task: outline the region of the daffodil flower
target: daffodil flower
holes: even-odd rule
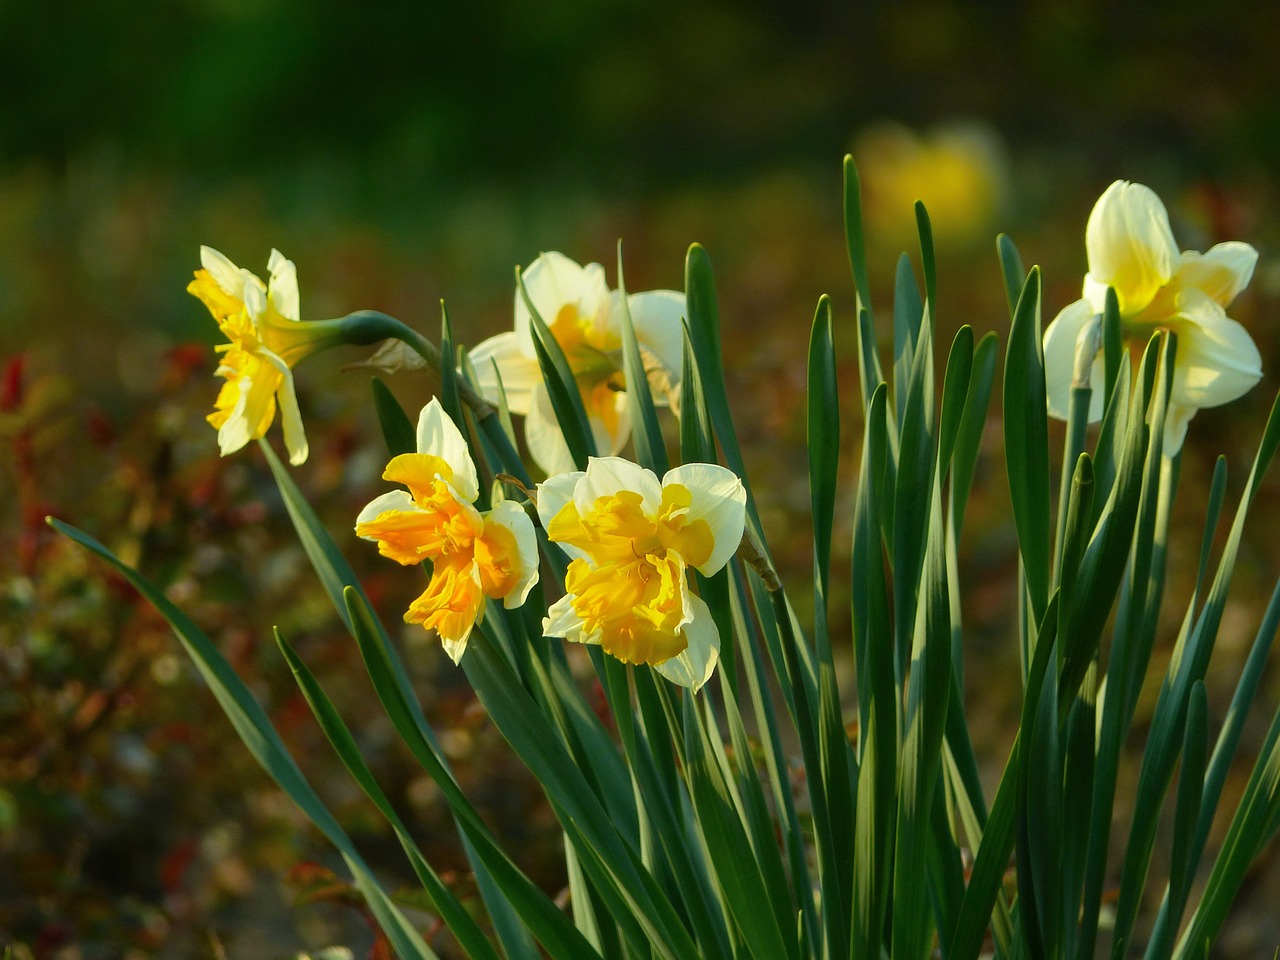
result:
[[[538,558],[535,532],[529,516],[513,501],[501,501],[484,514],[473,506],[479,494],[477,473],[463,436],[435,398],[422,409],[417,427],[417,452],[393,457],[382,476],[409,489],[387,492],[370,502],[359,514],[355,530],[360,537],[377,542],[380,553],[406,566],[430,560],[433,572],[426,590],[410,606],[403,619],[437,631],[447,653],[456,664],[462,656],[473,627],[483,619],[485,597],[502,600],[508,609],[521,605],[538,578]]]
[[[654,473],[620,458],[591,458],[586,471],[555,476],[538,487],[536,499],[539,516],[551,541],[560,543],[571,559],[565,578],[566,595],[550,607],[543,624],[544,635],[597,645],[623,662],[648,664],[676,684],[697,690],[709,679],[719,656],[719,635],[706,603],[689,589],[686,569],[690,566],[706,576],[716,573],[728,563],[742,540],[745,518],[746,489],[732,472],[715,464],[687,464],[669,471],[660,482]]]
[[[1261,379],[1261,356],[1245,327],[1226,316],[1225,309],[1250,280],[1257,260],[1256,249],[1244,242],[1220,242],[1205,253],[1178,250],[1164,205],[1150,187],[1116,180],[1097,201],[1086,226],[1086,244],[1089,266],[1081,299],[1063,309],[1045,331],[1044,346],[1049,414],[1066,419],[1078,343],[1086,343],[1104,307],[1107,287],[1115,288],[1125,335],[1145,339],[1159,329],[1168,329],[1177,335],[1177,354],[1162,447],[1170,457],[1181,450],[1188,422],[1199,408],[1218,406],[1240,397]],[[1102,417],[1104,365],[1101,356],[1092,359],[1090,421]]]
[[[614,454],[622,449],[630,433],[621,350],[622,294],[609,289],[600,264],[580,265],[559,253],[544,253],[521,274],[529,299],[558,342],[578,383],[598,451]],[[518,289],[514,301],[515,329],[483,341],[470,354],[484,396],[497,402],[499,375],[511,411],[526,416],[525,435],[532,458],[549,476],[576,469],[557,422],[535,353],[529,308]],[[626,302],[657,403],[668,402],[677,388],[682,367],[684,294],[668,289],[628,295]]]
[[[299,320],[299,296],[295,264],[274,249],[269,257],[269,283],[235,264],[213,248],[201,246],[201,264],[187,290],[205,304],[229,342],[216,347],[222,359],[216,373],[225,379],[208,420],[217,429],[221,454],[225,456],[264,436],[275,416],[277,403],[281,411],[285,443],[291,464],[298,465],[307,459],[308,447],[295,393],[292,369],[306,355],[343,340],[332,324],[310,324]]]

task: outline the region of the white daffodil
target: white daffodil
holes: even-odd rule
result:
[[[609,290],[600,264],[581,266],[558,252],[544,253],[521,274],[531,303],[556,338],[577,382],[598,450],[612,454],[621,451],[630,433],[621,350],[622,294]],[[483,341],[470,353],[482,393],[496,403],[500,376],[511,412],[526,416],[525,435],[532,458],[551,476],[576,468],[557,422],[535,353],[529,308],[518,289],[514,301],[515,329]],[[656,403],[668,402],[677,388],[682,368],[684,294],[675,291],[661,290],[630,294],[626,301]]]
[[[221,361],[216,373],[226,379],[215,402],[216,410],[206,418],[218,431],[221,454],[226,455],[263,436],[274,419],[277,403],[281,411],[285,443],[292,465],[304,463],[309,452],[294,388],[292,369],[305,356],[342,340],[333,326],[303,322],[299,318],[299,296],[295,264],[273,249],[269,258],[269,283],[235,264],[213,248],[201,246],[201,266],[186,289],[206,305],[229,341],[217,347]]]
[[[1092,335],[1091,328],[1104,308],[1107,287],[1116,289],[1125,336],[1145,339],[1158,329],[1168,329],[1177,335],[1177,351],[1163,446],[1168,456],[1181,450],[1188,422],[1199,408],[1218,406],[1240,397],[1261,379],[1261,356],[1249,333],[1224,310],[1249,282],[1257,260],[1256,249],[1244,242],[1219,243],[1205,253],[1178,251],[1164,205],[1150,187],[1118,180],[1103,193],[1091,213],[1085,234],[1089,266],[1081,299],[1063,309],[1045,331],[1044,346],[1049,412],[1054,417],[1066,419],[1078,340]],[[1103,361],[1099,355],[1092,363],[1090,421],[1102,417]]]
[[[687,566],[709,576],[727,565],[741,542],[745,520],[746,489],[732,472],[718,465],[688,464],[670,470],[660,482],[654,473],[621,458],[591,458],[586,471],[555,476],[537,488],[537,510],[550,540],[560,543],[572,559],[565,576],[566,596],[551,606],[543,625],[544,635],[600,645],[605,652],[625,662],[650,664],[670,681],[697,691],[709,678],[718,659],[720,640],[708,606],[688,589]]]
[[[434,565],[428,588],[410,606],[404,619],[437,631],[447,653],[455,663],[460,660],[473,627],[483,619],[485,597],[502,600],[508,609],[521,605],[538,578],[538,557],[535,531],[528,515],[513,501],[504,501],[482,514],[473,505],[479,494],[477,472],[460,431],[434,397],[421,412],[417,429],[417,452],[393,457],[382,476],[409,489],[387,492],[369,503],[359,514],[355,530],[360,537],[377,542],[380,553],[406,566],[429,560]]]

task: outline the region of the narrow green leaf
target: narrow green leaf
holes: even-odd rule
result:
[[[1023,290],[1027,277],[1020,254],[1011,238],[1004,234],[997,236],[997,250],[1006,291],[1008,305],[1011,317],[1015,315],[1018,301]]]
[[[937,309],[936,256],[931,222],[924,204],[918,200],[914,203],[914,210],[920,247],[921,261],[925,287],[925,294],[931,320],[936,324]]]
[[[819,300],[811,332],[808,362],[808,430],[809,473],[814,543],[816,580],[824,607],[829,587],[831,541],[840,445],[840,418],[830,299],[824,296]]]
[[[989,332],[980,339],[974,352],[968,390],[951,457],[951,505],[955,538],[959,541],[987,419],[997,358],[998,340],[994,332]]]
[[[1003,391],[1005,444],[1011,503],[1032,610],[1032,619],[1037,621],[1043,616],[1049,592],[1051,536],[1050,531],[1048,434],[1045,378],[1040,319],[1041,282],[1039,268],[1033,267],[1017,301],[1006,358]]]
[[[412,422],[390,390],[380,378],[376,376],[370,379],[375,408],[388,450],[392,457],[406,453],[413,453],[416,449],[416,432]]]
[[[1116,391],[1120,368],[1128,356],[1124,347],[1120,313],[1118,299],[1114,289],[1109,287],[1107,291],[1102,319],[1104,366],[1105,373],[1104,384],[1104,407],[1109,406]]]
[[[865,310],[869,317],[871,313],[870,289],[867,270],[861,206],[860,180],[852,155],[845,155],[843,162],[844,229],[848,256],[855,287],[856,302],[855,313],[860,314]],[[869,388],[874,390],[874,384]]]
[[[909,258],[904,252],[899,257],[895,276],[893,321],[894,339],[894,359],[893,372],[895,395],[894,411],[900,422],[905,415],[916,347],[920,340],[921,327],[925,310]]]
[[[363,758],[345,722],[315,677],[276,628],[275,639],[318,723],[346,768],[391,826],[434,907],[470,958],[498,960],[498,955],[474,920],[425,859]]]
[[[440,344],[441,362],[440,375],[441,383],[439,399],[444,410],[456,424],[463,424],[462,406],[459,392],[457,368],[457,356],[450,318],[445,303],[441,300],[441,340]]]
[[[214,644],[159,589],[88,534],[51,517],[49,525],[109,563],[135,587],[169,623],[246,746],[270,776],[310,820],[341,853],[371,911],[401,958],[434,958],[435,954],[378,884],[347,835],[311,787],[275,731],[266,714]]]
[[[526,290],[521,272],[517,269],[516,274],[518,289],[530,313],[530,324],[534,349],[558,424],[571,454],[579,469],[585,469],[587,458],[597,454],[594,436],[573,371],[559,343],[538,312]]]
[[[617,259],[618,297],[621,308],[621,336],[627,400],[637,461],[661,477],[668,470],[668,460],[664,441],[642,356],[632,322],[624,280],[621,244],[619,240]]]

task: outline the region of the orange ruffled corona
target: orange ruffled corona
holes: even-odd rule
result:
[[[375,499],[360,512],[355,529],[360,537],[377,542],[381,554],[407,566],[429,560],[434,568],[427,588],[410,606],[404,620],[437,632],[450,658],[456,663],[464,653],[472,628],[483,619],[485,597],[502,600],[509,609],[523,603],[538,576],[538,558],[533,524],[520,506],[504,500],[483,515],[473,506],[479,492],[476,470],[459,429],[434,398],[421,412],[417,432],[417,452],[393,457],[383,474],[384,479],[404,485],[408,490],[394,490]]]

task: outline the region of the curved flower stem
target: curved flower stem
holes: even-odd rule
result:
[[[345,342],[354,345],[366,345],[389,339],[397,339],[409,346],[438,374],[442,369],[443,359],[437,346],[404,323],[388,315],[372,310],[360,310],[349,314],[337,321]],[[459,398],[474,414],[478,425],[499,455],[502,469],[516,477],[525,486],[531,486],[532,482],[518,453],[503,429],[495,406],[486,399],[464,377],[457,380]]]

